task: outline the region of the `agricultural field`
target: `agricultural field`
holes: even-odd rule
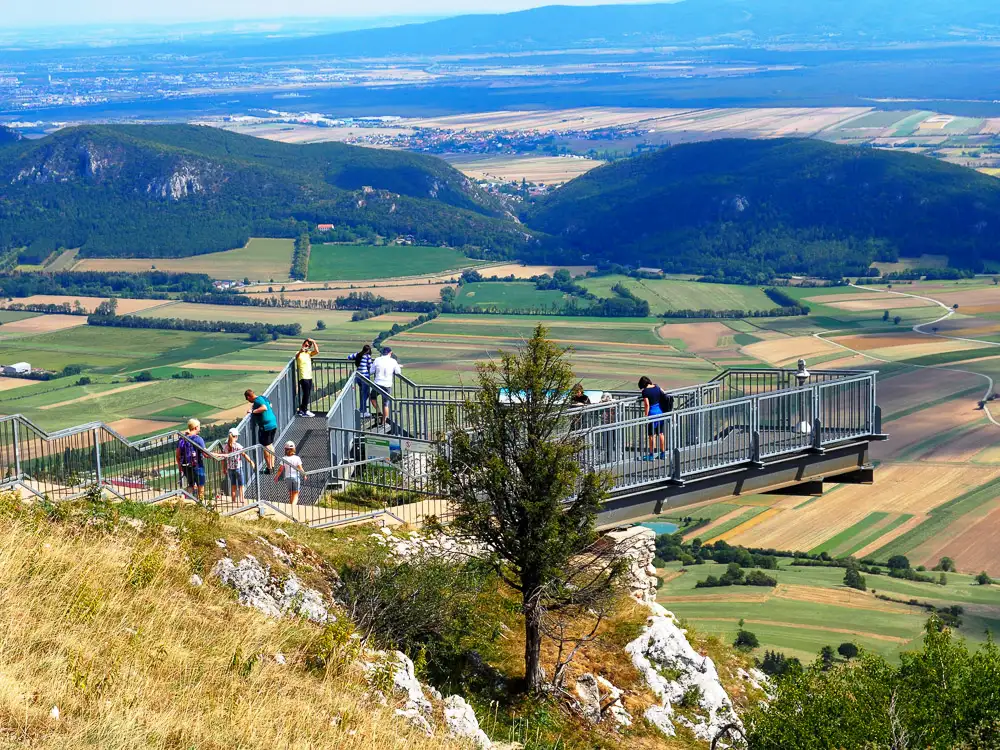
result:
[[[549,185],[560,185],[586,173],[592,169],[601,166],[604,162],[579,156],[524,156],[516,155],[487,155],[446,155],[445,160],[474,180],[492,183],[520,183],[524,180],[530,183]]]
[[[477,282],[462,285],[458,290],[456,304],[467,307],[489,310],[531,310],[557,312],[562,310],[572,297],[562,292],[553,290],[538,290],[532,282]]]
[[[650,302],[651,314],[659,315],[671,310],[691,309],[696,310],[770,310],[778,306],[768,298],[761,289],[754,287],[681,281],[672,279],[636,279],[625,276],[605,276],[581,280],[579,284],[599,297],[614,297],[612,287],[620,283],[637,296]]]
[[[870,592],[863,592],[843,586],[843,569],[794,566],[784,557],[776,571],[765,571],[779,582],[776,587],[754,587],[694,588],[697,581],[726,572],[724,564],[708,563],[682,569],[679,563],[669,563],[660,569],[664,581],[656,599],[698,632],[716,634],[731,642],[743,618],[745,628],[755,633],[760,641],[759,653],[772,648],[807,663],[813,661],[823,647],[849,642],[891,659],[919,644],[927,617],[923,608],[878,599]],[[941,606],[956,604],[964,608],[960,632],[975,643],[982,643],[987,629],[995,636],[1000,632],[1000,586],[976,586],[971,576],[948,574],[946,586],[867,575],[867,584],[882,594],[907,601],[913,599]]]
[[[252,238],[245,247],[226,251],[179,258],[129,259],[82,259],[71,268],[76,271],[119,271],[138,272],[154,269],[173,272],[202,273],[217,279],[240,280],[248,278],[252,281],[286,281],[289,277],[294,241],[290,239],[272,239]]]
[[[358,280],[416,276],[454,270],[481,265],[482,261],[471,259],[454,249],[445,247],[411,246],[391,245],[387,246],[315,244],[311,248],[308,274],[309,281]]]
[[[322,320],[329,328],[350,321],[351,313],[347,311],[299,308],[279,308],[226,305],[212,305],[178,302],[155,307],[145,312],[138,313],[139,317],[170,318],[183,320],[241,322],[260,322],[266,324],[298,324],[302,326],[304,336],[315,330],[318,321]]]

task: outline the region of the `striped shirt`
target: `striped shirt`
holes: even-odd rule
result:
[[[370,378],[372,364],[374,360],[370,354],[361,355],[360,362],[357,361],[357,353],[347,357],[348,361],[355,362],[358,373],[367,378]]]

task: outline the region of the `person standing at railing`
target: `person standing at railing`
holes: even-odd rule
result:
[[[266,467],[264,473],[271,474],[274,466],[275,455],[272,447],[277,432],[278,424],[277,419],[270,402],[264,395],[257,396],[252,389],[247,389],[244,394],[247,401],[251,403],[251,408],[248,413],[257,429],[257,441],[264,449],[264,456]]]
[[[363,414],[369,410],[369,401],[372,407],[377,411],[377,406],[371,392],[371,385],[366,381],[371,379],[371,371],[374,360],[372,356],[372,347],[366,343],[360,351],[347,357],[348,360],[353,362],[359,375],[362,376],[368,380],[360,382],[361,397],[360,402],[360,410]]]
[[[204,440],[199,434],[201,425],[199,420],[192,418],[187,422],[187,430],[180,435],[175,453],[175,457],[182,480],[186,485],[189,492],[196,497],[198,501],[203,501],[205,482],[204,453],[207,449]]]
[[[639,379],[638,386],[641,392],[646,417],[653,417],[663,414],[671,408],[668,398],[659,386],[653,383],[650,378],[644,376]],[[659,459],[666,459],[665,442],[665,420],[656,420],[648,423],[647,428],[649,455],[642,459],[646,461],[653,461],[655,457],[655,451],[656,437],[659,436]]]
[[[300,404],[297,414],[301,417],[315,417],[314,413],[308,409],[313,388],[313,368],[312,359],[319,354],[319,347],[315,340],[306,338],[295,358],[295,364],[300,396]]]
[[[243,470],[244,461],[250,465],[252,471],[256,466],[247,454],[241,453],[245,448],[238,442],[239,430],[235,427],[229,429],[227,441],[220,446],[218,458],[226,463],[227,475],[230,497],[242,507],[245,497],[245,476]]]
[[[284,476],[289,495],[289,503],[294,506],[298,502],[304,471],[303,463],[300,457],[296,455],[296,446],[292,440],[285,443],[285,455],[275,477],[276,481]]]
[[[372,380],[380,390],[376,395],[382,400],[382,413],[381,424],[388,423],[392,389],[395,375],[401,374],[401,364],[393,357],[391,347],[383,347],[382,356],[375,359],[372,365]]]

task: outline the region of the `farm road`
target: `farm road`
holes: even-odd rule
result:
[[[955,310],[939,300],[929,297],[908,293],[877,289],[851,284],[851,286],[865,292],[875,292],[931,302],[945,310],[945,314],[939,318],[925,323],[915,325],[911,328],[916,333],[927,336],[1000,348],[1000,343],[965,337],[958,337],[922,330],[927,327],[935,325],[955,315]],[[921,365],[907,364],[905,365],[916,369],[935,369],[971,375],[985,379],[989,383],[982,400],[987,403],[983,410],[990,422],[1000,428],[1000,424],[990,411],[987,400],[994,390],[994,379],[983,373],[960,369],[933,365]],[[828,336],[838,335],[848,332],[841,330],[815,333],[814,337],[821,339],[852,353],[883,363],[893,363],[892,361],[876,357],[865,352],[856,350],[826,338]]]

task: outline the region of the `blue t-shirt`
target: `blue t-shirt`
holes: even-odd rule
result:
[[[642,395],[644,399],[648,400],[649,404],[649,414],[651,415],[663,413],[660,404],[660,399],[662,391],[657,385],[650,385],[642,390]]]
[[[266,430],[270,430],[277,429],[277,420],[270,403],[266,397],[262,396],[257,396],[253,402],[253,408],[254,412],[262,406],[266,407],[265,411],[260,413],[254,413],[254,417],[261,429]]]

